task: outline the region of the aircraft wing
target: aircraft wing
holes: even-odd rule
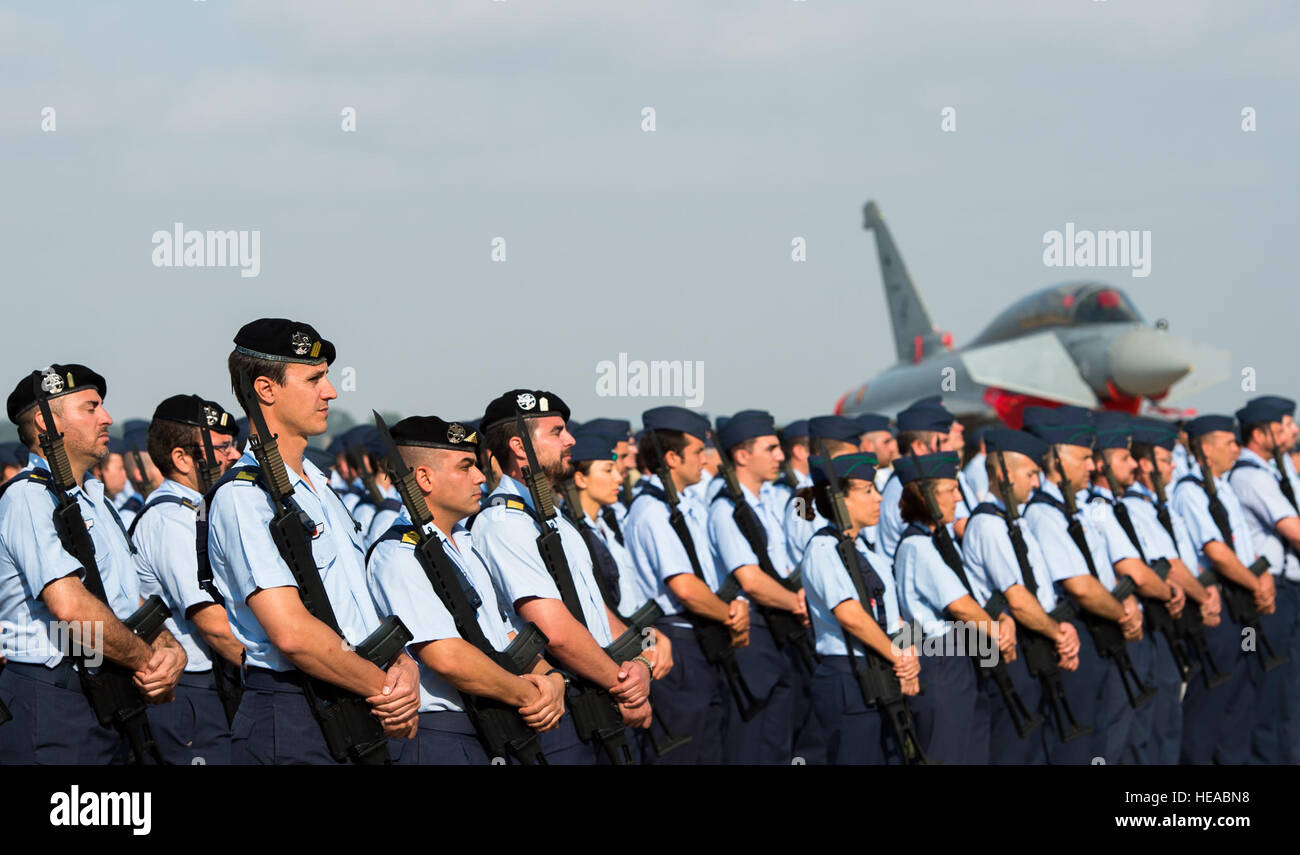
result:
[[[1014,392],[1090,408],[1098,406],[1099,402],[1092,390],[1082,377],[1071,355],[1053,332],[1048,331],[963,351],[960,356],[970,377],[978,383]]]
[[[1189,353],[1192,371],[1172,385],[1167,395],[1159,400],[1162,405],[1170,404],[1190,397],[1228,379],[1231,372],[1231,355],[1229,351],[1209,345],[1180,338],[1180,346]]]

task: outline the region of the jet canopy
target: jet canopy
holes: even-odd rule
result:
[[[1144,318],[1124,292],[1108,284],[1089,282],[1085,283],[1067,283],[1049,287],[1020,299],[995,318],[976,339],[971,342],[972,346],[1000,342],[1052,327],[1065,327],[1104,323],[1145,323]]]

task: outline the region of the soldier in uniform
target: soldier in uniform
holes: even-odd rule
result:
[[[818,651],[822,658],[812,678],[813,705],[826,738],[828,763],[835,765],[900,763],[901,751],[879,707],[868,706],[853,671],[856,657],[867,655],[867,648],[892,664],[904,695],[913,696],[918,692],[920,667],[915,648],[898,649],[888,634],[900,621],[893,571],[880,555],[867,549],[856,535],[862,527],[876,525],[881,500],[874,486],[874,454],[854,452],[832,459],[852,528],[841,533],[832,522],[819,530],[809,542],[800,566]],[[835,547],[841,534],[853,539],[868,599],[864,603]],[[823,517],[834,519],[822,458],[815,458],[813,495]]]
[[[1253,762],[1283,764],[1300,762],[1300,556],[1300,513],[1291,499],[1295,494],[1287,472],[1277,470],[1273,454],[1288,451],[1293,440],[1285,420],[1291,418],[1283,401],[1267,398],[1253,400],[1236,412],[1243,448],[1228,478],[1242,506],[1254,551],[1268,560],[1276,591],[1274,612],[1259,621],[1275,650],[1290,655],[1290,662],[1265,673],[1262,668],[1253,669],[1256,703],[1252,743]]]
[[[781,475],[772,482],[778,493],[783,506],[798,491],[812,486],[812,480],[809,473],[810,440],[809,421],[801,419],[791,422],[784,427],[780,434],[781,447],[784,457]]]
[[[664,758],[647,757],[648,762],[670,764],[720,763],[724,761],[723,742],[731,702],[730,690],[715,664],[707,659],[693,628],[694,622],[709,620],[725,625],[734,648],[748,644],[749,612],[747,600],[738,597],[726,603],[714,593],[722,586],[709,549],[707,509],[689,488],[700,481],[708,422],[698,414],[684,408],[667,406],[647,410],[642,417],[646,435],[638,442],[642,475],[624,527],[625,540],[637,567],[637,578],[643,595],[656,600],[665,613],[655,627],[673,643],[673,671],[652,685],[652,701],[677,731],[693,736],[692,742]],[[682,532],[674,527],[660,471],[666,471],[679,500]]]
[[[379,612],[397,614],[414,636],[408,646],[420,665],[420,705],[418,733],[414,740],[395,740],[390,744],[399,764],[482,765],[491,762],[464,708],[461,693],[493,699],[516,708],[526,724],[541,733],[557,728],[564,713],[564,678],[539,655],[530,671],[517,676],[506,670],[459,634],[454,618],[431,584],[414,552],[419,540],[408,509],[403,508],[392,527],[371,547],[366,563],[369,585]],[[487,570],[474,548],[472,536],[461,521],[479,509],[480,486],[485,479],[477,467],[478,437],[462,425],[431,416],[406,418],[392,426],[391,435],[433,518],[432,529],[449,561],[459,571],[483,636],[498,652],[507,648],[511,634]]]
[[[897,420],[899,431],[897,441],[900,456],[933,454],[947,450],[954,417],[931,397],[912,404],[898,414]],[[897,471],[897,462],[894,473],[882,488],[882,501],[881,518],[877,531],[880,551],[892,560],[903,530],[906,526],[902,519],[899,504],[903,489]],[[962,514],[958,507],[953,513]]]
[[[330,401],[338,396],[326,373],[335,356],[335,348],[306,323],[266,317],[244,325],[236,335],[227,366],[235,389],[243,376],[251,382],[254,399],[243,402],[249,407],[260,407],[269,430],[276,437],[296,503],[313,525],[310,544],[339,631],[306,608],[296,578],[277,546],[269,527],[274,511],[251,446],[207,498],[207,554],[215,584],[224,599],[233,636],[245,647],[244,695],[232,725],[232,760],[237,764],[299,763],[330,764],[336,762],[309,704],[308,677],[331,684],[365,699],[388,737],[410,737],[418,728],[419,674],[415,661],[402,652],[385,671],[353,651],[381,622],[367,586],[362,544],[354,522],[330,487],[326,475],[302,456],[310,437],[326,432]]]
[[[225,608],[200,586],[195,548],[197,514],[203,492],[212,487],[201,470],[205,463],[205,447],[200,431],[207,431],[219,473],[223,473],[240,457],[234,446],[234,419],[223,408],[196,395],[175,395],[159,403],[147,433],[149,452],[164,478],[128,529],[139,559],[139,582],[142,596],[159,595],[172,613],[166,625],[185,650],[188,663],[175,692],[177,702],[157,707],[149,714],[159,749],[166,763],[177,765],[225,765],[230,763],[230,730],[220,693],[234,687],[235,674],[220,661],[221,657],[235,667],[241,664],[243,649],[230,630]]]
[[[554,483],[572,476],[571,450],[575,441],[566,428],[570,410],[559,397],[548,391],[514,389],[489,402],[480,423],[482,441],[501,466],[502,477],[472,526],[475,543],[518,628],[524,622],[534,622],[549,639],[549,657],[558,665],[609,693],[618,706],[624,725],[635,728],[648,728],[651,718],[649,691],[654,663],[644,654],[624,662],[615,662],[604,649],[627,628],[607,607],[595,578],[590,555],[579,531],[560,513],[556,521],[578,603],[567,604],[538,549],[538,535],[544,525],[521,471],[529,465],[524,442],[518,431],[516,416],[522,417],[544,475]],[[576,742],[576,733],[561,728],[544,738],[543,749],[551,763],[597,763],[607,759],[605,749],[593,738],[590,745]]]
[[[607,525],[616,532],[624,519],[632,498],[627,485],[629,475],[635,467],[635,457],[631,450],[631,424],[626,420],[603,418],[597,418],[587,421],[579,429],[569,428],[576,439],[583,435],[594,435],[608,437],[613,444],[613,449],[617,457],[615,461],[620,487],[617,501],[602,508],[601,513]]]
[[[1173,450],[1177,441],[1177,431],[1172,425],[1152,419],[1140,419],[1134,423],[1131,451],[1139,466],[1136,480],[1124,493],[1122,501],[1127,507],[1143,553],[1149,561],[1164,559],[1170,562],[1169,581],[1183,589],[1189,601],[1183,609],[1197,609],[1202,624],[1207,627],[1218,626],[1221,606],[1217,586],[1203,586],[1190,569],[1198,567],[1196,550],[1182,516],[1172,506],[1167,492],[1162,499],[1157,492],[1157,477],[1162,491],[1173,486]],[[1159,692],[1153,702],[1153,720],[1148,761],[1159,765],[1173,765],[1179,762],[1183,732],[1182,669],[1172,660],[1174,647],[1164,638],[1167,655],[1156,654],[1155,685]],[[1189,695],[1205,689],[1206,674],[1189,674]]]
[[[990,480],[985,466],[986,454],[983,437],[988,427],[984,426],[973,429],[969,438],[968,446],[974,447],[974,452],[962,470],[971,494],[969,498],[977,503],[984,501],[989,491]]]
[[[1045,442],[1025,432],[1005,429],[990,429],[985,435],[987,451],[985,478],[990,483],[989,500],[975,507],[962,542],[963,560],[975,599],[984,604],[996,590],[1004,595],[1010,617],[1016,621],[1018,639],[1034,631],[1054,643],[1061,670],[1072,671],[1078,667],[1079,640],[1076,628],[1069,621],[1058,621],[1049,615],[1058,606],[1048,563],[1042,547],[1021,518],[1014,522],[1024,540],[1031,573],[1024,575],[1008,527],[1004,487],[1019,512],[1039,483],[1039,463],[1048,448]],[[1055,739],[1052,723],[1052,711],[1037,679],[1028,672],[1024,656],[1005,664],[1009,675],[1030,713],[1041,712],[1048,723],[1021,739],[992,679],[983,684],[990,711],[990,761],[994,764],[1029,765],[1047,763],[1047,744]],[[1001,480],[1004,466],[1007,482]]]
[[[786,500],[783,511],[783,531],[790,563],[797,564],[802,558],[805,546],[815,533],[826,525],[827,521],[818,514],[807,487],[804,487]],[[832,415],[815,417],[809,420],[809,446],[817,455],[834,457],[844,454],[861,451],[862,435],[861,427],[854,419]],[[862,536],[873,541],[875,526],[866,526]]]
[[[1120,602],[1110,593],[1117,583],[1104,538],[1085,512],[1070,516],[1066,490],[1076,502],[1086,500],[1089,477],[1096,467],[1092,453],[1097,434],[1087,410],[1065,406],[1055,409],[1028,406],[1024,412],[1025,429],[1051,446],[1044,458],[1046,475],[1025,509],[1024,521],[1043,549],[1059,596],[1070,595],[1077,607],[1117,624],[1126,642],[1142,637],[1142,614],[1134,596]],[[1092,733],[1067,744],[1052,742],[1047,746],[1052,764],[1118,763],[1122,758],[1106,749],[1117,744],[1116,735],[1126,732],[1132,711],[1107,702],[1125,692],[1118,668],[1100,654],[1091,632],[1080,632],[1079,668],[1061,675],[1079,723],[1092,727]]]
[[[901,484],[900,513],[904,526],[894,560],[901,616],[924,640],[919,659],[921,670],[926,676],[924,693],[910,700],[921,748],[933,763],[985,765],[989,762],[990,714],[987,696],[978,689],[974,660],[968,655],[961,655],[956,634],[965,627],[996,643],[1004,661],[1014,658],[1015,635],[1009,617],[999,629],[999,620],[990,616],[968,591],[954,569],[947,564],[932,539],[937,526],[951,523],[959,497],[957,482],[959,456],[946,451],[933,454],[900,457],[894,466]],[[933,522],[922,488],[930,488],[942,518]]]
[[[1227,477],[1238,457],[1240,449],[1232,416],[1202,415],[1187,422],[1186,431],[1192,456],[1189,474],[1180,479],[1175,488],[1173,502],[1190,528],[1202,570],[1212,570],[1224,597],[1224,586],[1234,584],[1247,591],[1261,616],[1274,613],[1275,586],[1271,572],[1257,577],[1248,568],[1257,559],[1243,508]],[[1183,763],[1243,764],[1249,760],[1255,698],[1252,669],[1260,667],[1258,650],[1243,651],[1243,625],[1226,607],[1220,615],[1220,626],[1205,631],[1213,656],[1221,668],[1232,673],[1231,681],[1212,691],[1202,692],[1199,683],[1191,682],[1184,700]],[[1226,530],[1216,519],[1215,507],[1221,507],[1227,523]],[[1214,500],[1204,485],[1206,476],[1214,481]],[[1198,459],[1204,459],[1211,472],[1204,473]]]
[[[1093,485],[1088,496],[1087,512],[1095,530],[1101,534],[1116,577],[1127,576],[1132,579],[1147,611],[1163,608],[1176,620],[1180,618],[1186,598],[1181,587],[1160,577],[1150,566],[1126,506],[1119,503],[1119,498],[1135,481],[1138,464],[1131,454],[1132,421],[1130,416],[1116,412],[1099,412],[1092,415],[1097,437],[1094,455]],[[1120,756],[1126,762],[1148,764],[1152,762],[1157,699],[1126,715],[1130,703],[1123,692],[1109,699],[1113,711],[1112,719],[1122,717],[1131,723],[1127,734],[1114,727],[1108,734],[1107,756]],[[1167,639],[1151,630],[1145,614],[1143,636],[1127,644],[1128,654],[1144,686],[1158,686],[1157,675],[1164,676],[1171,659]]]
[[[116,731],[102,725],[82,691],[82,676],[101,656],[132,671],[135,686],[150,705],[170,701],[186,664],[185,652],[165,628],[151,645],[122,624],[142,603],[134,559],[125,530],[97,480],[86,473],[107,454],[110,417],[102,403],[107,390],[104,378],[81,364],[52,365],[21,378],[7,399],[7,413],[29,453],[27,466],[6,485],[0,500],[0,625],[5,626],[2,654],[8,663],[0,674],[0,699],[14,718],[0,728],[0,764],[109,764],[123,741]],[[49,463],[39,448],[40,433],[62,434],[69,467],[78,485],[71,491],[94,549],[94,569],[85,566],[65,547],[55,525],[56,492]],[[85,638],[74,630],[66,635],[59,627],[102,627],[102,637]],[[46,400],[55,424],[47,424],[37,399]]]

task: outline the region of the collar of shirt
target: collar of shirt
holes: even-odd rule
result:
[[[103,496],[103,484],[88,473],[83,478],[81,485],[76,486],[69,492],[73,498],[83,497],[93,505],[98,504]],[[34,469],[39,468],[52,473],[52,468],[44,457],[37,453],[29,451],[29,456],[27,469]]]
[[[150,500],[159,495],[175,495],[197,504],[202,501],[202,494],[195,490],[170,478],[165,478],[163,482],[150,496]]]
[[[497,486],[490,496],[507,495],[519,498],[531,509],[535,510],[530,491],[520,482],[509,476],[503,474]]]
[[[1271,472],[1276,478],[1278,470],[1271,459],[1266,459],[1252,450],[1243,446],[1239,456],[1239,460],[1243,459],[1254,463],[1267,471]]]
[[[1135,481],[1126,491],[1125,496],[1135,492],[1148,501],[1154,502],[1156,498],[1154,491],[1149,489],[1139,481]]]
[[[1101,487],[1094,485],[1089,496],[1090,499],[1093,496],[1098,495],[1104,498],[1109,502],[1114,502],[1114,496],[1110,489]]]
[[[328,485],[328,480],[322,472],[305,456],[302,460],[302,466],[305,478],[286,465],[285,468],[292,486],[296,489],[299,484],[316,496],[319,500],[323,499],[315,485],[317,481],[324,485]],[[236,467],[251,466],[260,468],[260,464],[253,453],[250,445],[235,465]]]
[[[1063,502],[1063,494],[1059,485],[1049,479],[1045,478],[1041,480],[1040,488],[1044,493],[1060,502]]]

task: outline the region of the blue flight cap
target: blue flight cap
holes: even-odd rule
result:
[[[1178,426],[1162,421],[1148,418],[1134,419],[1132,435],[1133,442],[1162,447],[1167,450],[1172,451],[1177,442],[1178,434]]]
[[[575,438],[575,443],[570,453],[572,462],[603,460],[617,460],[617,455],[614,449],[616,438],[606,434],[595,432],[585,432]]]
[[[899,413],[897,419],[898,426],[900,431],[929,431],[943,433],[948,433],[955,419],[952,414],[942,407],[927,403],[913,405]]]
[[[18,442],[0,442],[0,465],[13,465],[26,466],[29,455],[28,449]],[[110,450],[114,441],[110,437]]]
[[[764,411],[748,410],[735,414],[723,424],[719,424],[717,433],[719,448],[731,449],[752,438],[764,436],[775,436],[776,430],[772,415]]]
[[[1095,448],[1099,450],[1108,449],[1127,449],[1131,446],[1132,426],[1132,418],[1126,414],[1113,411],[1102,411],[1093,414],[1093,424],[1096,430],[1097,438]]]
[[[1280,423],[1286,414],[1285,407],[1275,400],[1256,398],[1235,412],[1235,416],[1244,437],[1247,427],[1256,424]]]
[[[991,427],[983,433],[986,453],[1003,452],[1015,452],[1025,455],[1040,464],[1049,447],[1043,440],[1025,431]]]
[[[335,461],[335,456],[329,453],[327,450],[309,445],[304,451],[304,457],[312,462],[323,473],[328,474],[333,466]]]
[[[645,430],[665,430],[689,434],[703,440],[707,440],[710,433],[709,424],[702,416],[691,410],[676,406],[662,406],[643,411],[642,422]]]
[[[1222,431],[1236,433],[1236,424],[1234,418],[1224,415],[1211,414],[1199,416],[1188,421],[1185,428],[1190,438],[1195,438],[1211,432]]]
[[[918,456],[904,455],[894,462],[895,471],[904,485],[921,479],[956,479],[960,460],[959,455],[951,450]]]
[[[1273,405],[1279,409],[1283,415],[1288,415],[1294,417],[1298,403],[1293,399],[1287,398],[1282,396],[1266,395],[1253,399],[1250,403],[1255,403],[1260,402]]]
[[[123,439],[114,437],[109,437],[108,450],[110,454],[115,454],[122,455],[126,453],[128,449]]]
[[[630,422],[626,420],[605,418],[595,418],[576,427],[571,420],[568,424],[569,432],[576,437],[578,432],[603,434],[609,436],[617,442],[626,441],[631,433],[631,427]]]
[[[810,433],[809,420],[801,419],[788,423],[782,430],[783,437],[787,440],[798,438],[810,438]]]
[[[822,439],[829,439],[858,444],[862,430],[856,421],[850,418],[835,415],[815,417],[809,420],[809,437],[812,442]]]
[[[890,430],[890,419],[886,416],[875,413],[863,413],[852,417],[858,424],[862,433]]]
[[[1025,430],[1052,445],[1073,445],[1092,449],[1096,440],[1096,431],[1086,410],[1079,408],[1054,408],[1031,406],[1023,410],[1023,422]]]
[[[831,458],[831,467],[839,480],[854,479],[874,482],[876,472],[877,458],[875,454],[868,452],[854,452]],[[830,484],[825,469],[825,458],[814,455],[809,460],[811,478],[815,484]]]

